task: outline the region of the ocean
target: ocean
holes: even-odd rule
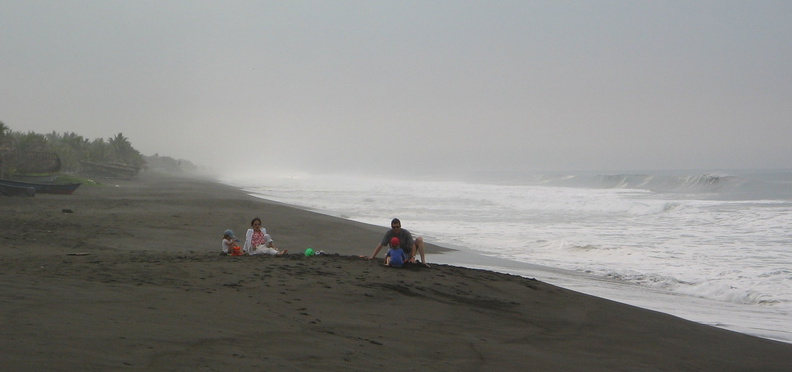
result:
[[[573,172],[561,173],[473,172],[462,174],[418,177],[409,180],[357,175],[325,175],[298,173],[278,175],[239,174],[225,179],[226,183],[242,188],[252,195],[351,220],[382,226],[384,234],[392,218],[399,217],[404,227],[429,242],[458,250],[447,254],[430,254],[426,261],[490,270],[530,277],[573,290],[678,316],[686,319],[752,335],[792,343],[792,175],[792,171],[646,172],[617,173]],[[377,242],[361,248],[360,254],[370,254]]]

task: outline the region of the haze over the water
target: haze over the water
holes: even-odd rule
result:
[[[57,1],[0,1],[0,120],[15,131],[74,132],[91,139],[123,132],[144,155],[159,153],[215,168],[265,170],[432,172],[462,170],[588,170],[792,168],[792,1],[496,1]]]

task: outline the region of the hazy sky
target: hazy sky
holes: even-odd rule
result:
[[[594,170],[792,168],[792,1],[277,1],[48,1],[0,0],[0,120],[16,131],[75,132],[91,139],[123,133],[141,153],[184,158],[203,165],[261,172],[278,169],[425,172],[469,169]]]

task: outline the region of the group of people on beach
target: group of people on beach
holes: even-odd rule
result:
[[[274,241],[271,236],[262,225],[261,219],[257,217],[251,221],[251,228],[247,229],[244,246],[240,248],[236,243],[239,242],[232,230],[225,230],[222,242],[222,253],[230,255],[256,255],[260,254],[277,255],[285,255],[289,250],[281,250],[276,247]]]
[[[430,267],[426,262],[424,243],[421,236],[414,238],[408,230],[401,228],[401,222],[397,217],[391,221],[391,228],[385,234],[370,257],[362,256],[369,260],[374,259],[384,247],[388,247],[385,258],[385,265],[392,267],[401,267],[408,263],[413,264],[420,264],[426,267]],[[247,231],[243,247],[237,246],[238,240],[232,230],[225,230],[222,242],[222,253],[234,256],[245,255],[257,255],[261,254],[274,255],[282,255],[287,254],[288,250],[279,250],[271,236],[262,225],[261,219],[257,217],[251,221],[251,227]],[[420,261],[416,261],[416,253],[420,254]]]

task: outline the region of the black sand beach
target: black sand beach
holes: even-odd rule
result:
[[[203,370],[492,371],[788,371],[792,365],[792,345],[731,332],[553,286],[536,279],[437,264],[429,268],[388,269],[378,260],[362,260],[357,256],[370,254],[385,230],[391,216],[383,216],[383,227],[360,224],[250,197],[239,190],[212,181],[145,174],[133,181],[106,181],[102,187],[83,186],[70,196],[40,194],[32,198],[0,197],[0,284],[2,288],[0,362],[5,371],[137,370]],[[292,253],[283,257],[230,257],[218,255],[223,230],[230,228],[243,237],[250,220],[258,215],[279,246]],[[309,257],[299,254],[308,246],[330,255]],[[443,249],[429,244],[428,249],[434,255]]]

